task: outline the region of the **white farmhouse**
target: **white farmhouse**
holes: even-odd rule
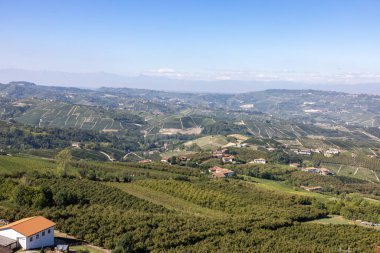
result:
[[[41,216],[32,217],[23,219],[9,224],[4,226],[0,227],[0,236],[14,241],[25,250],[34,249],[39,249],[43,247],[52,246],[54,245],[54,229],[55,223]]]
[[[263,158],[257,158],[259,159],[255,159],[249,163],[253,164],[265,164],[268,162]]]

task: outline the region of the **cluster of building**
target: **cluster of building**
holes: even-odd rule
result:
[[[184,164],[191,159],[185,156],[180,156],[176,159],[178,159],[176,162],[180,164]],[[161,161],[163,163],[173,164],[172,157],[164,157],[166,158],[162,158]],[[145,161],[147,160],[143,160],[141,161]],[[144,162],[142,163],[146,163],[148,162]],[[139,162],[141,163],[140,160]]]
[[[212,157],[215,158],[222,159],[220,160],[224,163],[235,163],[235,156],[229,154],[229,150],[225,148],[224,149],[218,150],[214,150],[212,153]]]
[[[302,168],[301,170],[305,172],[315,173],[318,174],[327,176],[328,175],[333,175],[333,171],[332,173],[329,169],[325,168],[318,168],[312,167],[308,167],[306,168]]]
[[[307,156],[314,154],[312,153],[321,154],[321,153],[326,157],[330,157],[335,156],[340,154],[340,150],[332,148],[329,149],[324,151],[319,149],[290,149],[295,153],[301,155],[309,155]]]

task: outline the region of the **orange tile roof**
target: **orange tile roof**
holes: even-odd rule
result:
[[[55,226],[55,223],[41,216],[35,216],[37,217],[33,217],[25,218],[20,220],[1,227],[0,226],[0,230],[7,229],[12,229],[21,234],[27,237],[35,234],[44,230],[52,227]]]

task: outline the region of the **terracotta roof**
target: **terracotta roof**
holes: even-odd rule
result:
[[[12,229],[21,234],[27,237],[35,234],[44,230],[52,227],[55,226],[55,223],[41,216],[35,216],[37,217],[33,217],[25,218],[20,220],[1,227],[0,226],[0,230],[7,229]]]
[[[225,173],[217,172],[218,173],[213,173],[213,176],[218,178],[222,178],[226,177]]]

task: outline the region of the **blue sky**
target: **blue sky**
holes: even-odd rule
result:
[[[315,78],[322,81],[338,81],[349,79],[355,82],[374,80],[380,80],[380,0],[272,0],[266,1],[218,0],[149,0],[122,1],[108,0],[98,1],[94,0],[36,1],[2,0],[0,6],[0,68],[17,68],[33,70],[49,70],[71,72],[104,72],[125,75],[152,75],[188,79],[239,79],[243,80],[270,79],[305,81]]]

